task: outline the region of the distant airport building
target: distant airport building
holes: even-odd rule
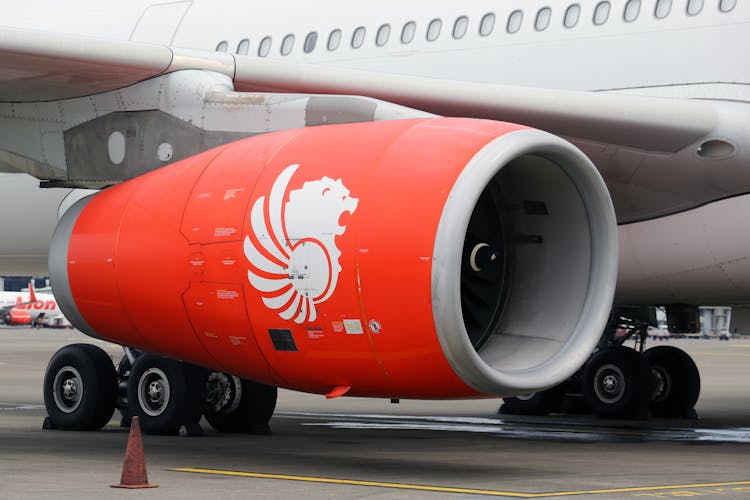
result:
[[[701,307],[700,309],[701,326],[701,330],[704,335],[709,335],[714,336],[729,330],[732,310],[730,307]]]
[[[20,291],[28,288],[29,281],[33,279],[35,289],[40,289],[48,286],[48,278],[44,277],[38,277],[23,276],[19,277],[0,277],[0,289],[7,291]]]

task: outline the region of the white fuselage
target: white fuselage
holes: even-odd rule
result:
[[[7,309],[13,309],[27,312],[32,322],[41,316],[48,318],[53,318],[62,316],[55,299],[52,294],[44,293],[36,293],[36,302],[31,302],[30,296],[28,292],[20,292],[0,291],[0,308]]]
[[[566,11],[572,2],[552,5],[548,25],[543,30],[540,12],[551,4],[543,0],[477,1],[466,4],[448,1],[416,2],[405,3],[388,0],[363,6],[342,0],[303,3],[287,0],[271,3],[198,0],[160,4],[150,1],[96,3],[82,2],[34,2],[4,10],[2,25],[30,29],[71,33],[213,51],[225,42],[228,53],[259,57],[259,53],[275,59],[456,80],[561,89],[632,92],[673,97],[704,97],[750,100],[750,68],[741,60],[741,49],[747,44],[750,21],[750,4],[739,1],[731,12],[720,12],[717,1],[704,1],[699,14],[687,14],[688,0],[672,0],[668,14],[657,19],[656,0],[641,0],[637,16],[630,22],[625,20],[626,0],[612,0],[606,22],[596,15],[600,0],[577,1],[581,11],[574,26],[565,28]],[[408,43],[401,42],[405,25],[414,23],[414,34]],[[457,38],[454,34],[457,20],[466,17],[465,34]],[[518,31],[510,33],[513,12],[523,13]],[[327,49],[332,31],[342,33],[334,50]],[[427,39],[434,19],[441,25],[434,41]],[[310,33],[316,33],[315,45],[304,43]],[[361,45],[355,48],[359,39],[357,29],[364,28]],[[385,25],[389,33],[387,39],[378,33]],[[494,23],[482,20],[494,15]]]
[[[3,26],[72,33],[236,54],[240,57],[264,57],[300,62],[455,80],[547,88],[628,93],[675,98],[694,98],[750,102],[750,67],[741,57],[750,40],[750,2],[679,0],[610,1],[589,0],[552,4],[539,0],[452,2],[379,2],[366,6],[341,0],[302,3],[285,0],[272,3],[199,0],[158,4],[152,1],[116,2],[55,2],[51,1],[25,3],[4,9]],[[733,196],[678,213],[620,225],[620,270],[617,293],[618,301],[636,303],[745,303],[750,295],[750,242],[744,216],[750,209],[750,196]],[[47,244],[59,214],[85,190],[36,190],[34,179],[18,174],[0,174],[0,273],[46,273]],[[629,184],[619,188],[620,178],[604,176],[612,187],[616,210],[627,208]],[[588,152],[592,160],[627,153],[598,147]],[[654,187],[653,199],[669,197],[669,191]],[[17,206],[26,207],[22,215],[12,211]],[[736,4],[728,13],[720,10]]]

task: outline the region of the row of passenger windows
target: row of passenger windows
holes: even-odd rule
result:
[[[561,24],[566,28],[573,28],[578,24],[581,17],[581,4],[573,3],[565,9]],[[611,1],[605,0],[599,2],[594,9],[592,19],[593,24],[599,26],[605,24],[610,19]],[[549,27],[552,19],[552,8],[543,6],[536,13],[533,26],[536,31],[544,31]],[[628,0],[625,4],[622,15],[623,20],[629,23],[635,21],[641,13],[642,0]],[[511,35],[519,32],[523,23],[524,13],[521,9],[511,12],[506,22],[505,31]],[[480,20],[477,32],[482,37],[488,36],[494,31],[496,20],[495,13],[487,13]],[[461,39],[467,34],[469,27],[469,17],[460,15],[453,23],[451,34],[454,39]],[[403,24],[399,37],[400,42],[405,45],[409,44],[416,38],[417,24],[413,20]],[[427,26],[425,32],[425,40],[432,42],[439,38],[443,29],[443,21],[439,18],[435,18]],[[656,0],[653,14],[656,19],[665,19],[672,12],[673,0]],[[375,36],[375,45],[379,47],[385,46],[390,41],[392,28],[390,24],[383,24],[377,30]],[[329,34],[326,44],[327,51],[335,51],[340,47],[343,36],[342,29],[335,29]],[[363,25],[352,31],[350,45],[354,50],[362,47],[365,41],[366,29]],[[686,0],[685,11],[687,15],[694,16],[703,12],[705,0]],[[304,53],[314,52],[318,42],[318,32],[310,32],[305,38],[302,48]],[[285,56],[290,54],[294,48],[295,34],[288,34],[282,40],[280,48],[281,55]],[[272,46],[272,37],[266,36],[261,40],[257,50],[257,56],[264,57],[269,56]],[[729,12],[737,6],[737,0],[718,0],[718,10],[723,13]],[[250,39],[243,39],[238,44],[236,54],[247,55],[250,48]],[[217,52],[228,52],[228,41],[221,41],[216,47]]]

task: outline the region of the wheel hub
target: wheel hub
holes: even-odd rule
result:
[[[148,389],[148,398],[152,403],[159,404],[163,402],[163,392],[162,385],[160,381],[155,381],[150,383]]]
[[[608,375],[603,379],[602,384],[603,390],[609,394],[617,394],[619,384],[617,378],[613,375]]]
[[[67,400],[73,400],[77,397],[78,393],[78,386],[74,378],[66,379],[63,383],[62,387],[63,391],[63,397]]]
[[[661,366],[655,365],[651,367],[654,383],[654,390],[652,396],[652,402],[661,402],[666,400],[669,396],[672,390],[672,381],[669,372]]]
[[[170,402],[170,383],[168,378],[164,372],[158,368],[150,368],[141,375],[138,384],[138,400],[140,408],[149,416],[156,417],[162,414],[167,408]]]
[[[61,411],[65,413],[72,413],[80,406],[83,395],[84,385],[80,374],[77,369],[71,366],[64,366],[56,374],[53,385],[53,397],[56,407]]]
[[[624,395],[626,386],[625,381],[625,377],[621,369],[617,366],[613,364],[606,364],[599,368],[596,372],[594,379],[594,388],[597,398],[601,401],[607,404],[614,404],[621,400]]]
[[[206,405],[209,410],[215,413],[230,413],[238,407],[242,397],[242,382],[238,377],[219,372],[212,372],[207,379]]]

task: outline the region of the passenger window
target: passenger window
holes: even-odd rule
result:
[[[603,25],[608,19],[610,11],[610,1],[601,1],[595,8],[593,22],[596,25]]]
[[[408,44],[412,42],[414,38],[416,31],[416,23],[412,21],[406,23],[403,27],[400,39],[403,44]]]
[[[637,19],[640,11],[641,4],[640,0],[630,0],[626,3],[624,11],[623,17],[626,22],[632,22]]]
[[[551,17],[551,9],[548,7],[544,7],[538,11],[535,22],[535,29],[538,31],[543,31],[549,26]]]
[[[468,18],[465,16],[461,16],[456,19],[454,25],[452,35],[454,39],[460,39],[464,37],[467,31],[468,25]]]
[[[304,42],[303,49],[304,53],[311,53],[315,49],[317,41],[318,36],[317,32],[310,32],[306,37]]]
[[[725,13],[729,12],[735,8],[736,6],[737,1],[735,0],[720,0],[719,6],[719,10],[723,13]]]
[[[227,52],[228,48],[228,42],[226,41],[222,41],[217,44],[215,51],[218,52]]]
[[[487,13],[481,20],[479,30],[479,34],[482,36],[488,36],[493,32],[495,23],[495,13]]]
[[[523,12],[520,10],[515,10],[509,16],[506,28],[507,32],[511,34],[517,33],[520,29],[522,24],[523,16]]]
[[[431,42],[437,40],[440,34],[442,26],[442,21],[438,18],[434,19],[429,23],[426,35],[426,39]]]
[[[242,55],[247,55],[247,54],[249,50],[249,46],[250,44],[249,39],[244,39],[239,42],[237,49],[237,54]]]
[[[380,47],[384,46],[388,42],[390,34],[391,28],[389,24],[383,24],[378,30],[376,34],[376,46]]]
[[[573,28],[578,23],[580,16],[581,8],[579,4],[571,4],[566,10],[563,23],[566,28]]]
[[[330,33],[327,44],[327,49],[330,51],[335,51],[339,46],[341,41],[342,35],[342,31],[339,29],[335,29]]]
[[[363,45],[365,37],[366,31],[365,27],[359,26],[361,27],[356,28],[352,36],[351,44],[352,48],[358,49]]]
[[[672,4],[672,0],[657,0],[655,8],[654,14],[656,18],[661,19],[665,18],[670,12]]]
[[[287,34],[282,41],[281,49],[280,51],[281,55],[285,56],[290,54],[292,50],[295,38],[294,34]]]
[[[266,36],[262,39],[259,45],[258,50],[258,56],[265,57],[269,55],[272,41],[271,37]]]
[[[688,0],[687,6],[686,10],[688,15],[693,16],[698,14],[702,11],[704,4],[704,0]]]

